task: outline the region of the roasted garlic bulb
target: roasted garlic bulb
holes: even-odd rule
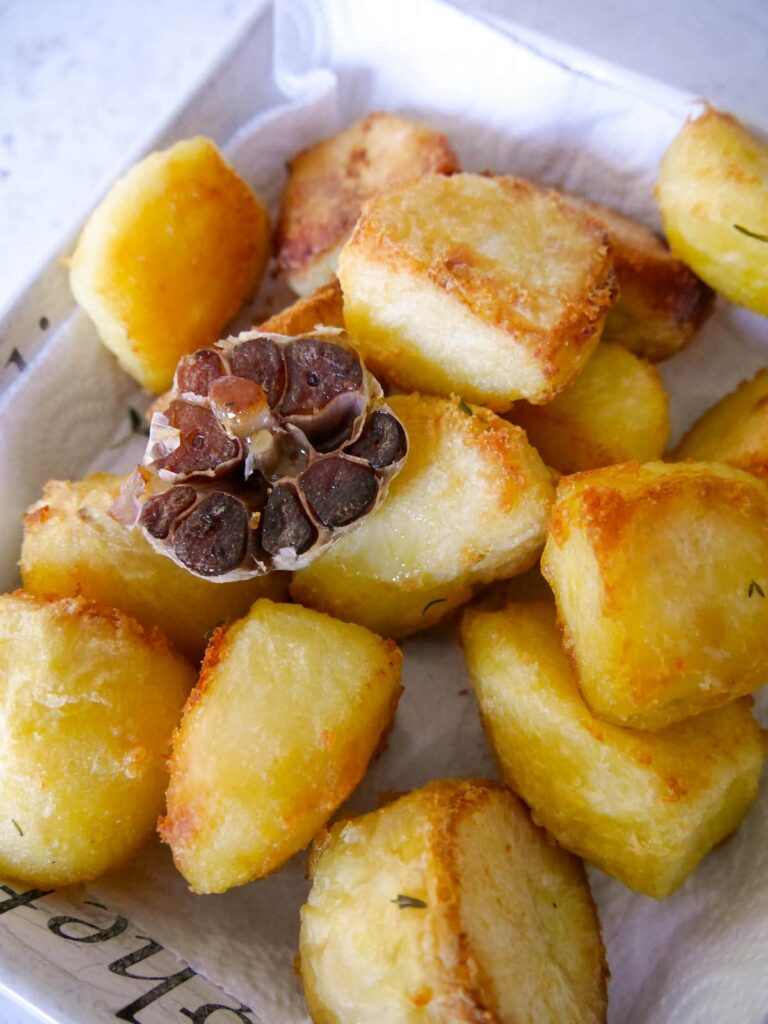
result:
[[[250,331],[184,357],[177,367],[173,388],[153,413],[144,463],[128,478],[112,514],[127,525],[138,525],[153,546],[195,575],[222,582],[305,566],[382,501],[388,483],[402,465],[407,452],[407,436],[401,423],[383,401],[381,388],[339,329],[321,329],[296,337]]]

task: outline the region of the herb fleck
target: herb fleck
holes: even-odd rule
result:
[[[149,427],[144,423],[144,419],[138,411],[132,407],[129,407],[128,412],[132,433],[139,434],[145,436],[149,436]]]
[[[26,368],[27,364],[24,358],[15,346],[12,350],[10,355],[7,360],[5,365],[8,366],[12,364],[15,365],[19,372],[23,372]]]
[[[45,316],[41,316],[39,320],[39,328],[44,331],[48,329],[50,323],[49,319]]]
[[[734,223],[733,228],[748,237],[764,242],[768,243],[768,235],[762,234],[751,230],[741,225],[735,224]]]
[[[205,632],[204,637],[204,641],[207,645],[216,629],[224,625],[224,619],[215,623]]]
[[[24,833],[19,824],[15,819],[11,819],[14,826],[19,835],[23,837]]]
[[[396,899],[389,901],[395,904],[401,909],[406,909],[410,908],[415,909],[424,909],[428,906],[423,900],[407,895],[399,894]]]
[[[559,908],[558,907],[557,903],[553,901],[552,903],[552,907],[555,909]]]
[[[751,598],[754,592],[757,592],[761,598],[765,598],[765,593],[763,589],[759,583],[753,579],[750,581],[748,589],[748,597]]]
[[[422,616],[426,615],[427,612],[434,606],[442,603],[446,603],[447,599],[443,598],[437,598],[430,601],[426,604],[422,610]]]
[[[471,408],[463,397],[459,401],[459,408],[461,412],[468,416],[473,416],[473,412]]]

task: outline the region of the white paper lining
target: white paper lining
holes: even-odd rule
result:
[[[577,72],[435,0],[391,0],[386,4],[356,0],[288,0],[277,5],[274,70],[274,81],[260,87],[272,105],[238,128],[226,151],[274,208],[282,188],[284,164],[296,151],[372,109],[393,109],[418,116],[449,132],[466,169],[513,171],[545,180],[614,205],[653,224],[658,223],[652,193],[659,159],[693,102],[662,87],[641,93],[589,73],[589,62]],[[614,1024],[759,1024],[768,1009],[768,812],[765,791],[736,837],[711,855],[680,892],[662,904],[637,895],[594,871],[592,875],[613,975],[609,1017]],[[123,912],[212,981],[253,1008],[263,1024],[297,1024],[308,1020],[294,969],[299,908],[307,892],[302,854],[275,876],[220,896],[193,897],[173,868],[167,850],[152,843],[127,870],[90,888],[112,908]],[[46,476],[68,475],[56,467],[76,465],[92,431],[120,435],[134,390],[97,343],[83,315],[75,314],[43,350],[35,364],[34,380],[21,380],[3,400],[0,469],[6,494],[20,488],[26,501]],[[405,693],[387,752],[374,764],[346,810],[372,809],[381,791],[410,789],[435,777],[495,774],[457,645],[449,633],[439,632],[405,642]],[[661,369],[672,396],[674,436],[714,400],[768,361],[768,322],[723,304],[693,346]],[[62,351],[72,367],[68,376],[61,373]],[[114,463],[115,453],[104,453],[99,465]],[[79,374],[88,367],[88,389]]]

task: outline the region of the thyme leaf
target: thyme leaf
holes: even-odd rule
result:
[[[23,837],[24,833],[19,824],[15,819],[11,819],[14,826],[19,835]]]
[[[204,641],[207,646],[215,630],[220,627],[224,625],[225,620],[220,620],[212,625],[204,634]]]
[[[426,604],[422,610],[422,616],[426,615],[427,612],[434,606],[442,603],[446,603],[447,599],[443,598],[437,598],[430,601]]]
[[[461,412],[468,416],[473,416],[473,412],[471,408],[463,397],[459,399],[459,408]]]
[[[143,417],[137,410],[132,407],[129,407],[128,412],[132,433],[147,436],[149,435],[149,428],[146,424]]]
[[[748,589],[748,597],[751,598],[754,592],[757,592],[761,598],[765,598],[765,593],[763,589],[759,583],[753,579],[750,581]]]
[[[739,224],[734,224],[733,228],[748,237],[764,242],[768,243],[768,235],[759,233],[751,230]]]
[[[401,909],[424,909],[428,906],[423,900],[407,895],[399,894],[396,899],[389,901],[394,904],[395,904]]]

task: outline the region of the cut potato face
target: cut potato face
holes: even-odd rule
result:
[[[457,780],[430,784],[373,813],[336,826],[317,843],[312,865],[313,886],[302,912],[300,947],[301,973],[312,1018],[318,1024],[461,1024],[596,1024],[605,1020],[607,973],[597,917],[582,866],[533,824],[527,810],[511,792],[492,782]]]
[[[183,702],[194,682],[194,668],[173,652],[158,630],[146,630],[120,612],[74,598],[60,600],[37,598],[19,592],[0,596],[0,728],[3,738],[0,754],[0,801],[4,810],[0,824],[0,873],[45,888],[90,880],[125,861],[149,837],[162,806],[167,777],[164,760]]]
[[[666,233],[674,254],[684,261],[705,281],[731,301],[768,316],[768,146],[752,134],[736,118],[708,107],[703,115],[686,123],[663,156],[657,190],[657,197]]]
[[[393,395],[388,402],[402,423],[409,437],[409,455],[381,507],[310,566],[292,576],[291,594],[295,600],[389,636],[402,636],[433,625],[454,608],[468,600],[477,586],[525,571],[535,563],[543,544],[553,492],[550,474],[519,428],[482,409],[454,399]]]
[[[318,326],[344,328],[343,306],[343,297],[338,279],[334,277],[330,283],[322,285],[306,297],[298,300],[288,307],[258,326],[258,330],[282,335],[293,336],[311,332]]]
[[[758,689],[768,678],[768,600],[761,595],[768,590],[768,485],[748,474],[717,463],[651,464],[641,466],[631,463],[567,477],[560,482],[541,567],[554,591],[568,651],[573,660],[581,690],[594,715],[615,723],[655,730]]]
[[[215,341],[226,323],[257,288],[269,256],[270,229],[268,213],[262,203],[208,139],[197,137],[148,156],[119,179],[89,218],[70,261],[70,282],[75,298],[92,319],[104,344],[116,355],[123,368],[146,389],[158,393],[170,387],[179,358]]]
[[[655,732],[644,732],[611,725],[594,717],[581,696],[556,627],[554,602],[509,603],[497,609],[482,606],[465,613],[462,625],[463,647],[486,731],[507,783],[528,803],[537,820],[564,846],[636,890],[661,899],[680,886],[702,857],[736,828],[756,794],[765,751],[764,737],[752,716],[752,699],[742,699]]]
[[[221,892],[274,871],[309,841],[357,785],[392,718],[400,691],[400,653],[395,645],[361,628],[297,606],[258,600],[244,620],[215,633],[207,653],[199,683],[190,698],[174,741],[166,818],[160,822],[161,837],[171,845],[176,865],[196,893]]]
[[[128,530],[108,514],[120,492],[122,477],[99,472],[77,482],[51,481],[46,485],[43,498],[27,511],[20,566],[24,587],[32,594],[78,595],[124,611],[148,626],[157,626],[189,658],[200,660],[210,631],[222,622],[243,616],[258,597],[282,598],[287,590],[287,574],[276,573],[246,581],[220,584],[197,578],[153,550],[138,530]]]
[[[389,188],[431,173],[449,174],[459,170],[458,161],[446,137],[422,124],[394,114],[372,113],[339,133],[297,154],[289,164],[289,176],[283,197],[277,233],[278,262],[291,287],[300,295],[306,295],[330,281],[336,270],[339,252],[352,230],[365,200]]]
[[[678,460],[689,459],[700,461],[721,461],[752,473],[768,481],[768,368],[758,372],[751,381],[746,381],[705,413],[686,434],[675,451],[674,458]]]
[[[669,401],[658,374],[654,368],[621,346],[603,342],[598,347],[582,372],[568,389],[547,405],[538,406],[523,402],[515,404],[508,418],[524,428],[530,441],[539,452],[547,465],[563,473],[571,473],[633,460],[644,462],[660,458],[665,449],[669,433]]]
[[[602,336],[604,340],[620,344],[642,358],[655,362],[670,358],[685,347],[699,330],[714,308],[714,292],[680,260],[674,257],[663,240],[643,224],[632,220],[615,210],[572,196],[567,196],[570,203],[597,221],[606,232],[613,256],[619,291],[618,297],[609,311]]]
[[[441,394],[458,393],[498,411],[505,411],[519,397],[538,403],[548,402],[575,378],[595,348],[615,290],[612,261],[602,229],[556,193],[518,179],[462,174],[449,177],[430,176],[369,201],[340,257],[339,270],[347,329],[372,370],[402,387]]]

